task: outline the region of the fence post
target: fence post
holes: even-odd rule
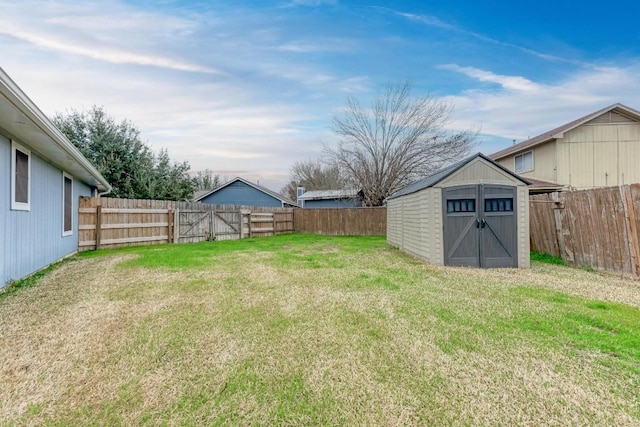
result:
[[[96,248],[94,249],[98,250],[100,247],[101,236],[102,214],[102,205],[99,203],[96,207]]]
[[[564,208],[562,201],[559,198],[559,193],[554,191],[551,195],[552,202],[555,202],[555,206],[553,208],[555,222],[555,226],[560,256],[562,259],[568,262],[574,262],[572,254],[570,255],[567,249],[564,237],[563,225],[562,224],[562,211]]]
[[[248,215],[248,237],[251,238],[252,236],[252,221],[251,212],[249,212]]]
[[[215,209],[213,205],[209,210],[208,215],[209,213],[209,231],[210,241],[213,241],[217,239],[214,223],[214,221]]]
[[[174,212],[173,225],[173,243],[179,243],[179,209],[176,208]]]
[[[631,268],[633,277],[637,279],[640,275],[640,268],[638,256],[640,253],[640,245],[638,237],[638,232],[636,224],[636,215],[632,197],[629,185],[624,185],[620,187],[624,211],[625,231],[627,236],[629,252],[631,260]]]
[[[275,236],[276,234],[276,214],[274,211],[272,214],[272,220],[273,234],[271,235]]]
[[[174,211],[170,209],[168,209],[167,216],[168,227],[167,234],[167,242],[169,243],[173,243],[174,229]]]

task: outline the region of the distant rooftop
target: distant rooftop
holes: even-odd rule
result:
[[[317,190],[307,191],[297,198],[300,200],[306,200],[304,201],[313,200],[338,199],[352,199],[358,197],[359,190],[353,189],[342,189],[340,190]]]

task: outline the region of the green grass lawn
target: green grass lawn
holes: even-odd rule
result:
[[[0,297],[0,424],[5,425],[576,425],[640,425],[640,284],[623,278],[536,261],[530,270],[506,269],[487,270],[437,267],[422,263],[390,247],[379,237],[328,237],[308,235],[286,235],[269,238],[195,244],[150,246],[84,253],[62,264],[34,282]]]

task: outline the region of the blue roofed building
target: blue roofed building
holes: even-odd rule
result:
[[[296,203],[277,193],[259,185],[239,177],[237,177],[212,190],[197,194],[193,201],[198,202],[219,205],[236,205],[249,206],[272,207],[297,207]]]

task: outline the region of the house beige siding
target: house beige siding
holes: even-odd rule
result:
[[[564,184],[572,189],[583,189],[608,186],[616,186],[640,181],[640,171],[637,166],[637,160],[640,153],[640,122],[624,121],[612,123],[601,123],[597,119],[565,133],[556,143],[558,148],[557,164],[558,174],[558,183]]]
[[[618,181],[621,185],[623,184],[640,183],[640,167],[638,167],[640,156],[640,124],[636,123],[631,126],[618,126],[618,152],[619,158]]]
[[[525,150],[516,154],[508,156],[498,160],[497,162],[511,171],[515,171],[515,159],[516,155],[520,155],[529,151],[533,151],[533,165],[534,169],[531,171],[520,173],[519,175],[525,178],[534,178],[555,183],[557,178],[556,167],[556,144],[554,140],[550,142],[533,148],[529,150]]]

